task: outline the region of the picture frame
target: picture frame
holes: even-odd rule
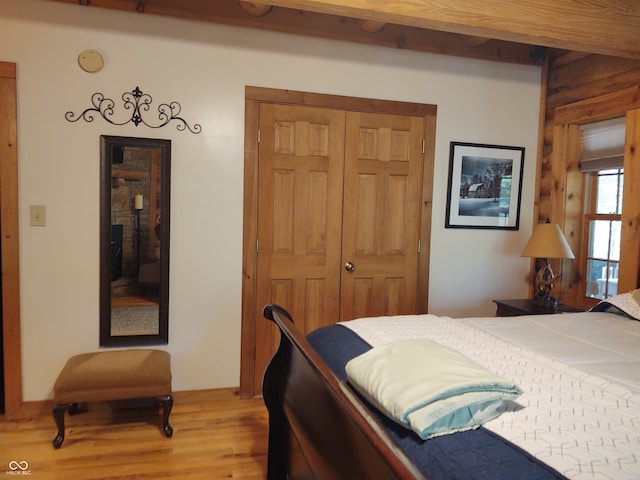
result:
[[[451,142],[446,212],[445,228],[518,230],[520,213],[525,148],[521,147],[459,142]]]

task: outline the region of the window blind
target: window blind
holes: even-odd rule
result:
[[[624,155],[625,133],[626,121],[625,117],[617,118],[593,123],[581,125],[583,137],[582,141],[583,149],[583,157],[580,165],[581,171],[587,173],[605,169],[622,168],[624,161]]]

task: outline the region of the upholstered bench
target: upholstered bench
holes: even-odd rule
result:
[[[164,434],[168,437],[172,436],[173,430],[169,423],[169,416],[173,402],[171,382],[170,354],[164,351],[149,349],[137,349],[133,350],[105,351],[77,355],[70,358],[61,371],[54,385],[54,404],[52,412],[59,432],[53,441],[54,448],[60,448],[64,439],[64,414],[68,411],[71,415],[75,412],[79,403],[149,398],[154,399],[163,408],[162,427]]]

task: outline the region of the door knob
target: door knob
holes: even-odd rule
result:
[[[346,270],[349,272],[354,272],[355,270],[355,265],[351,262],[346,262],[344,266],[345,270]]]

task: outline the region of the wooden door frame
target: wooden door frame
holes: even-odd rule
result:
[[[257,221],[258,203],[258,141],[257,136],[259,121],[259,109],[261,103],[271,103],[330,108],[341,110],[424,117],[425,126],[424,136],[425,142],[423,165],[422,214],[421,223],[421,252],[428,252],[419,256],[418,295],[418,311],[427,313],[428,306],[429,262],[432,204],[433,171],[435,146],[435,133],[437,106],[432,105],[312,93],[247,86],[245,92],[244,184],[243,217],[242,302],[240,395],[244,398],[256,396],[253,390],[253,365],[255,338],[254,322],[260,312],[256,312]]]
[[[5,394],[5,415],[9,418],[18,418],[22,413],[22,375],[20,315],[19,266],[18,177],[17,152],[17,104],[16,63],[0,62],[0,201],[2,268],[2,312],[3,318],[2,329]]]

